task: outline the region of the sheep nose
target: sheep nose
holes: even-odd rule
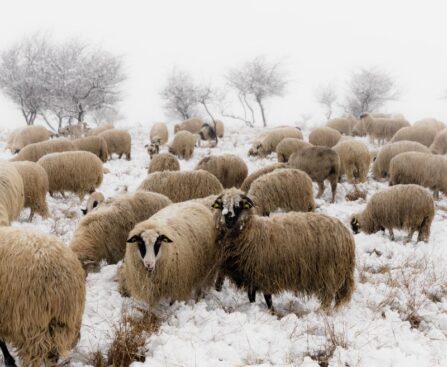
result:
[[[149,272],[152,272],[154,269],[155,268],[155,264],[151,263],[144,262],[144,265]]]

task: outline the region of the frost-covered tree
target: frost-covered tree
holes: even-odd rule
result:
[[[316,102],[318,103],[323,107],[325,111],[325,115],[328,120],[331,118],[333,111],[333,106],[335,103],[337,99],[337,97],[335,89],[332,85],[324,85],[326,86],[321,86],[316,90],[315,94]]]
[[[348,82],[347,89],[347,94],[345,102],[343,106],[346,112],[351,114],[357,116],[365,112],[371,112],[379,110],[382,107],[389,101],[398,99],[399,93],[396,84],[393,78],[385,72],[375,68],[371,68],[369,69],[362,69],[358,72],[354,72]]]
[[[255,115],[253,107],[251,103],[253,102],[257,104],[260,110],[264,127],[267,126],[266,111],[265,101],[270,98],[276,96],[283,96],[287,82],[285,73],[281,71],[281,63],[271,63],[261,56],[256,58],[244,64],[240,67],[231,69],[227,77],[229,86],[235,90],[242,105],[244,110],[249,109],[253,124],[255,121]]]

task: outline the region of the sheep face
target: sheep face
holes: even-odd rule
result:
[[[151,158],[155,155],[159,153],[159,144],[150,144],[145,146],[150,157]]]
[[[161,245],[173,242],[166,235],[160,234],[154,230],[147,230],[133,236],[127,240],[128,243],[132,243],[137,245],[141,256],[144,267],[150,272],[154,272],[156,263],[159,257]]]
[[[220,223],[225,224],[226,227],[230,229],[236,227],[239,222],[245,217],[249,214],[250,209],[254,207],[253,201],[247,196],[238,190],[230,190],[225,193],[221,195],[217,198],[211,207],[218,210],[217,216],[218,215]]]
[[[259,144],[254,145],[249,149],[248,154],[250,156],[254,156],[259,155],[262,149],[262,144],[258,143]]]

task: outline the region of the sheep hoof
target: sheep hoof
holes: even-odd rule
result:
[[[274,310],[272,302],[272,295],[270,294],[264,294],[264,298],[266,302],[267,306],[269,310],[274,311]]]

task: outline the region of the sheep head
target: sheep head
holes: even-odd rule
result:
[[[224,191],[215,201],[211,207],[217,210],[216,215],[219,224],[222,225],[229,229],[235,228],[251,213],[251,209],[255,206],[252,200],[240,190],[233,188]]]

